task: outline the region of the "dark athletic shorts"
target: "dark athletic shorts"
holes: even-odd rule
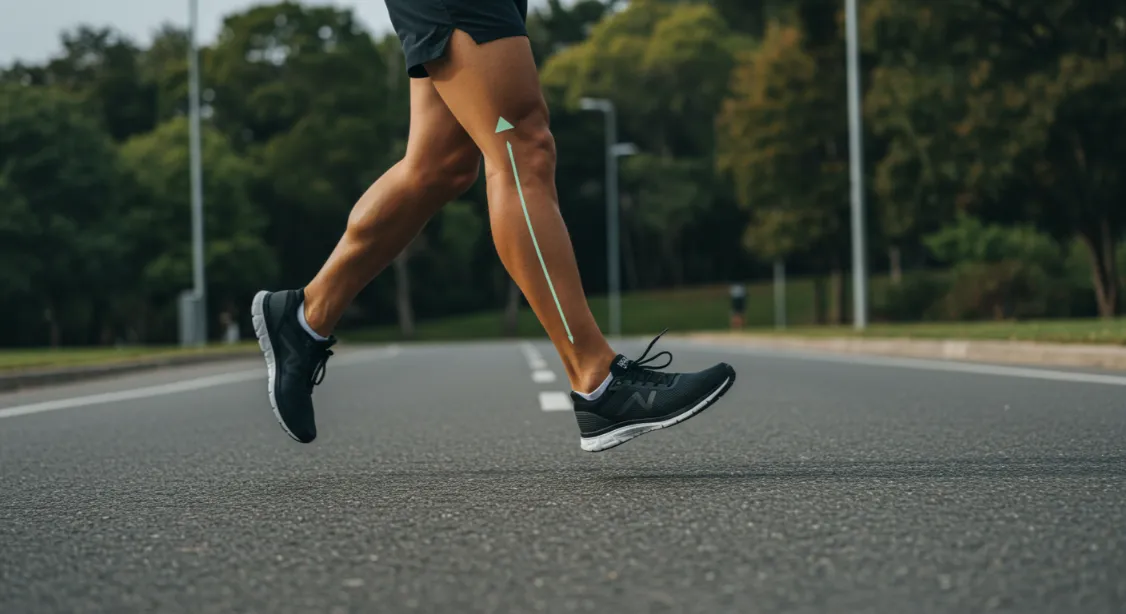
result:
[[[525,24],[528,5],[528,0],[386,0],[389,16],[403,47],[409,76],[413,78],[423,78],[428,76],[424,64],[442,57],[454,29],[465,31],[478,45],[504,38],[527,36]]]

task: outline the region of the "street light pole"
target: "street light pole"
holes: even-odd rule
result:
[[[863,169],[862,126],[860,103],[860,81],[857,15],[857,0],[845,0],[846,8],[848,96],[850,143],[851,208],[854,321],[855,329],[862,330],[867,327],[868,315],[867,265],[866,260]]]
[[[197,42],[198,20],[198,0],[189,0],[189,134],[191,198],[194,314],[194,327],[192,343],[198,345],[205,344],[207,337],[206,298],[204,260],[204,237],[202,183],[200,82]]]
[[[620,258],[620,202],[618,156],[614,149],[617,142],[617,124],[616,109],[610,101],[606,101],[606,161],[607,175],[606,179],[607,201],[607,248],[609,303],[610,314],[609,327],[610,337],[617,337],[621,335]]]
[[[616,108],[611,100],[584,98],[580,101],[582,109],[601,111],[605,117],[606,192],[607,238],[607,269],[609,316],[608,332],[611,337],[618,337],[621,333],[621,293],[620,270],[620,225],[619,180],[618,157],[636,152],[635,148],[619,148],[618,143]]]

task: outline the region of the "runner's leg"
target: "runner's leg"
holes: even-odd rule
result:
[[[393,260],[417,235],[432,216],[445,204],[461,195],[472,186],[479,176],[480,153],[473,141],[453,116],[428,79],[411,79],[411,105],[410,132],[405,157],[375,182],[353,207],[344,235],[319,273],[305,289],[305,316],[312,329],[325,337],[330,334],[348,306],[365,286]]]
[[[439,94],[485,156],[491,226],[498,252],[511,277],[517,282],[560,354],[574,390],[586,392],[598,387],[606,378],[615,355],[597,325],[588,307],[567,229],[560,214],[555,182],[556,145],[549,128],[548,108],[543,97],[529,41],[526,37],[508,37],[478,45],[469,34],[455,29],[443,57],[425,65]],[[526,221],[507,144],[511,143],[527,211],[554,293],[548,283]],[[498,134],[498,122],[501,116],[515,128]],[[565,327],[556,300],[566,319]],[[567,328],[575,340],[568,339]]]

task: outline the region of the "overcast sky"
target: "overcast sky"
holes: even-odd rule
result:
[[[0,0],[0,64],[8,64],[15,60],[36,61],[45,59],[60,49],[59,36],[61,31],[84,23],[99,26],[112,26],[145,45],[151,38],[151,33],[164,23],[186,26],[188,0]],[[198,0],[202,41],[211,42],[217,35],[223,16],[264,2],[260,0]],[[379,32],[390,31],[390,24],[383,0],[305,0],[306,4],[333,5],[352,8],[369,29]],[[533,6],[542,3],[532,0]]]

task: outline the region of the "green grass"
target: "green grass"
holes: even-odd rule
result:
[[[234,346],[220,345],[197,348],[185,348],[161,346],[143,346],[116,348],[76,348],[0,350],[0,372],[28,369],[45,368],[56,368],[125,363],[148,359],[156,359],[188,355],[203,355],[227,352],[254,347],[253,342]]]
[[[655,334],[666,327],[673,331],[692,331],[721,329],[727,326],[729,304],[726,287],[705,287],[689,289],[626,294],[622,298],[623,335]],[[416,328],[416,341],[485,339],[503,337],[503,311],[497,310],[418,322]],[[398,326],[386,326],[342,333],[341,338],[350,341],[398,341],[401,337]],[[530,309],[524,308],[519,312],[517,337],[544,336],[543,329]],[[604,297],[590,297],[590,306],[600,326],[604,327],[608,318],[608,300]],[[759,315],[765,324],[772,317],[768,311]],[[748,300],[749,307],[760,307],[760,301]]]
[[[787,302],[788,320],[794,326],[781,332],[773,330],[773,289],[770,283],[748,285],[747,332],[769,335],[899,337],[936,339],[944,338],[1012,340],[1077,343],[1126,344],[1126,319],[1110,320],[1059,320],[1016,322],[965,322],[905,324],[873,324],[864,334],[847,327],[811,326],[814,317],[813,282],[809,279],[792,279],[788,286]],[[666,327],[673,333],[728,329],[729,288],[725,285],[665,291],[632,293],[623,296],[623,335],[653,335]],[[415,340],[420,341],[488,339],[503,337],[503,313],[498,310],[418,322]],[[397,325],[347,332],[340,335],[347,341],[388,342],[402,340]],[[537,337],[545,334],[530,310],[525,308],[519,314],[518,337]],[[606,325],[607,305],[605,297],[592,297],[589,303],[601,327]],[[874,296],[887,291],[888,279],[873,277],[871,287]]]
[[[747,333],[768,335],[892,337],[930,339],[959,338],[1126,345],[1126,320],[1061,320],[1018,322],[875,324],[862,334],[847,327],[817,327],[808,325],[813,319],[813,282],[808,279],[793,279],[788,286],[788,320],[795,326],[780,332],[773,329],[773,291],[770,282],[748,285]],[[631,293],[623,296],[623,335],[650,335],[668,327],[672,333],[727,330],[729,302],[727,285],[663,291]],[[231,351],[231,346],[213,346],[195,349],[141,346],[121,348],[85,348],[0,350],[0,372],[22,369],[100,365],[193,354]],[[420,341],[489,339],[503,337],[503,313],[497,310],[418,322],[416,339]],[[347,342],[389,342],[402,340],[397,325],[343,332],[340,336]],[[525,308],[519,314],[518,337],[541,337],[545,334],[531,311]],[[606,297],[591,297],[591,308],[600,325],[604,327],[608,311]],[[873,277],[872,293],[877,296],[887,285],[886,279]],[[246,343],[235,348],[250,349],[254,343]]]
[[[999,340],[1126,345],[1126,319],[1111,320],[1053,320],[1018,322],[962,322],[907,324],[874,324],[862,333],[847,327],[798,327],[784,331],[768,330],[754,330],[746,331],[754,334],[783,335],[817,337],[852,337],[938,339]]]
[[[690,288],[628,293],[622,296],[622,334],[627,335],[655,334],[667,327],[672,332],[718,330],[727,328],[730,304],[728,284]],[[423,341],[503,338],[503,313],[500,309],[417,322],[415,340]],[[747,285],[748,296],[746,317],[748,326],[771,326],[773,322],[773,285],[769,282]],[[790,322],[813,322],[813,282],[809,279],[793,279],[788,285],[787,311]],[[402,340],[397,325],[342,332],[341,338],[348,341],[383,342]],[[544,335],[543,329],[529,308],[519,311],[517,337],[536,337]],[[591,309],[600,327],[606,328],[608,317],[608,299],[604,296],[593,296],[588,299]]]

